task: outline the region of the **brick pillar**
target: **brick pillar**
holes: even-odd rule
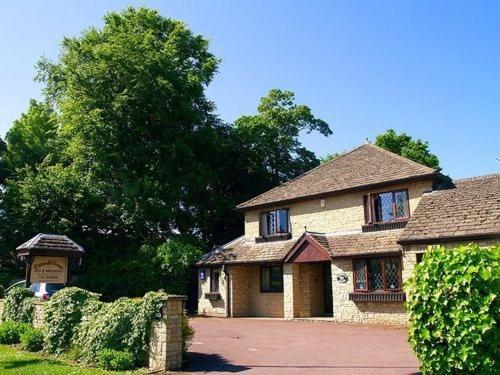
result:
[[[169,296],[165,302],[163,308],[163,319],[153,321],[150,343],[149,366],[149,371],[163,371],[176,370],[182,368],[182,322],[184,311],[184,303],[187,298],[184,296]]]

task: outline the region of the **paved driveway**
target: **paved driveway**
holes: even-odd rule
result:
[[[235,319],[193,318],[191,322],[196,331],[194,342],[190,349],[191,355],[190,364],[185,371],[193,373],[235,373],[270,374],[418,374],[418,361],[411,351],[407,342],[406,330],[373,326],[339,324],[328,322],[308,322],[254,319]]]

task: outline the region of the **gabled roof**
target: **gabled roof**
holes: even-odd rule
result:
[[[455,188],[444,190],[435,191],[423,195],[411,218],[407,224],[399,240],[402,244],[425,242],[434,243],[442,241],[465,240],[472,240],[486,238],[500,238],[500,174],[488,175],[454,181]]]
[[[279,203],[295,201],[303,199],[324,196],[331,194],[360,190],[365,188],[384,185],[397,182],[430,177],[436,175],[436,170],[410,160],[371,144],[367,143],[343,154],[336,159],[319,166],[298,177],[247,201],[236,207],[242,210]]]
[[[81,257],[85,252],[82,247],[65,235],[47,234],[39,233],[34,237],[16,248],[17,254],[18,256],[37,255],[60,256],[77,257]]]

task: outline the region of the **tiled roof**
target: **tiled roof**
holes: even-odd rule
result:
[[[262,206],[285,201],[292,201],[308,197],[324,195],[368,187],[374,185],[380,185],[397,181],[430,176],[436,174],[435,170],[370,144],[365,144],[342,155],[336,159],[319,166],[298,177],[247,201],[239,205],[238,209],[247,209],[253,207]]]
[[[242,236],[234,241],[212,251],[204,256],[198,264],[227,264],[248,263],[281,261],[292,247],[297,239],[280,241],[257,243],[245,240]]]
[[[83,248],[65,235],[46,234],[40,233],[31,239],[16,248],[16,250],[19,256],[32,255],[50,255],[73,256],[82,256],[85,252]]]
[[[396,253],[401,251],[401,246],[397,244],[398,237],[403,231],[398,229],[396,230],[389,230],[377,232],[361,233],[337,235],[311,234],[314,239],[327,249],[333,258],[340,257],[392,253]]]
[[[463,238],[500,237],[500,174],[489,175],[454,181],[456,187],[452,189],[436,191],[424,195],[405,228],[400,238],[400,243],[423,242],[430,240],[436,241],[445,239],[450,240]]]
[[[401,234],[401,230],[388,230],[388,231],[339,235],[328,235],[317,233],[306,233],[315,240],[328,251],[332,258],[339,257],[376,254],[395,253],[400,252],[401,246],[397,244],[397,238]],[[282,262],[297,241],[301,241],[302,237],[289,240],[259,243],[246,240],[242,237],[205,255],[198,264],[203,265],[273,262]]]

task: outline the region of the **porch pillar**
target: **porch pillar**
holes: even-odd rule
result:
[[[284,314],[284,318],[288,320],[292,320],[297,317],[299,317],[300,301],[300,290],[299,269],[299,265],[292,263],[285,263],[283,266],[283,272]]]

